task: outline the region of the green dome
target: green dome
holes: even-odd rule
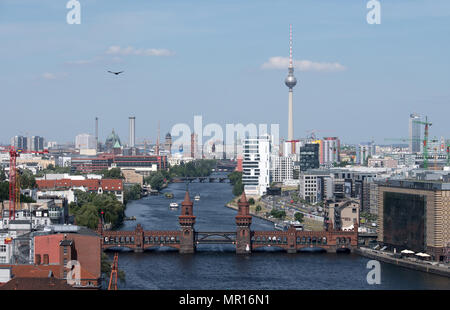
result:
[[[112,132],[107,138],[105,142],[105,146],[109,149],[116,148],[120,148],[121,146],[120,138],[119,137],[114,131],[114,129],[113,128]]]

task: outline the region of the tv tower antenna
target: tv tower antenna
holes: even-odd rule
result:
[[[296,143],[299,140],[294,140],[293,117],[293,87],[298,83],[294,75],[293,56],[293,44],[292,27],[292,23],[290,26],[290,40],[289,45],[290,49],[289,62],[288,75],[285,80],[285,84],[289,89],[289,93],[288,116],[288,138],[286,142],[291,143],[291,153],[294,154],[296,147]]]

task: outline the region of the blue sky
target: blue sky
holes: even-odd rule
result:
[[[296,136],[303,138],[308,130],[316,129],[319,136],[338,136],[346,143],[356,143],[374,138],[378,143],[385,143],[384,138],[402,138],[408,135],[408,117],[411,112],[427,115],[433,124],[429,135],[450,137],[447,124],[450,107],[450,0],[381,0],[381,25],[369,25],[366,21],[366,0],[316,0],[274,1],[261,0],[157,1],[81,0],[81,25],[66,24],[66,0],[0,0],[0,69],[1,117],[0,142],[9,143],[10,137],[18,134],[41,135],[50,141],[69,142],[79,133],[94,133],[94,117],[99,116],[100,136],[102,140],[114,129],[124,141],[128,141],[128,116],[135,115],[137,143],[146,138],[154,142],[159,119],[163,136],[176,123],[193,124],[193,115],[203,115],[203,123],[280,123],[281,136],[287,136],[287,88],[283,82],[288,70],[271,57],[289,57],[289,23],[294,27],[294,57],[297,65],[295,74],[299,82],[294,90],[294,127]],[[107,70],[124,70],[124,75],[112,76]]]

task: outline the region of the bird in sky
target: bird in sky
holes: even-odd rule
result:
[[[117,72],[113,72],[108,70],[108,72],[116,75],[120,75],[118,74],[125,72],[123,71]]]

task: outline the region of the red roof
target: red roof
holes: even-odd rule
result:
[[[36,180],[36,183],[39,189],[52,189],[63,188],[80,187],[84,187],[91,191],[97,191],[101,187],[105,191],[115,191],[123,189],[123,179],[92,179],[80,180],[62,179],[59,180]]]

